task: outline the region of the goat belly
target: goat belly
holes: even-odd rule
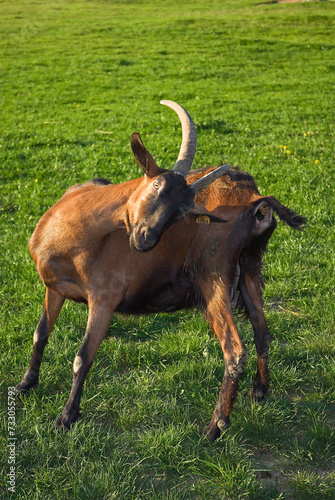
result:
[[[175,281],[171,281],[163,283],[156,287],[144,287],[136,294],[126,299],[120,303],[116,310],[121,313],[138,315],[139,314],[147,314],[161,312],[170,312],[193,307],[197,305],[196,295],[194,286],[188,276],[183,274]]]

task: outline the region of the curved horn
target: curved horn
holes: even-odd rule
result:
[[[194,123],[193,123],[192,119],[186,110],[180,105],[175,102],[168,100],[161,100],[161,104],[169,107],[175,111],[181,121],[182,129],[182,142],[178,158],[172,170],[186,177],[190,170],[195,156],[196,151],[197,135]]]
[[[219,167],[215,170],[209,173],[203,177],[191,184],[191,186],[195,191],[196,194],[200,193],[199,192],[207,187],[219,177],[221,176],[228,171],[231,166],[229,165],[224,165]]]

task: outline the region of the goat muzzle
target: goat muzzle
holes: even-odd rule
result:
[[[129,242],[131,249],[140,252],[146,252],[150,250],[155,246],[158,241],[160,234],[152,231],[146,227],[140,227],[138,228],[133,228],[130,233]]]

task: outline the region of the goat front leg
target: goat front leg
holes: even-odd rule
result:
[[[89,314],[86,332],[81,346],[77,353],[73,363],[73,381],[70,395],[61,415],[56,423],[56,428],[60,431],[70,428],[73,423],[79,418],[79,413],[80,401],[84,382],[87,374],[90,368],[96,353],[107,332],[113,313],[113,309],[105,303],[101,304],[94,303],[89,305]]]
[[[253,384],[250,395],[259,401],[264,399],[269,394],[269,373],[268,362],[269,346],[271,337],[264,314],[262,301],[260,280],[258,275],[254,275],[246,269],[242,271],[240,289],[246,308],[246,310],[254,331],[254,338],[257,354],[257,372]]]
[[[30,364],[22,380],[15,388],[15,392],[16,396],[20,397],[28,393],[30,389],[35,388],[38,386],[40,368],[44,350],[53,326],[61,310],[64,301],[64,297],[49,288],[46,288],[46,292],[42,315],[39,322],[33,337],[33,352]]]
[[[204,431],[211,441],[216,440],[220,435],[222,431],[230,426],[230,416],[237,393],[240,378],[246,360],[247,350],[240,336],[235,323],[230,304],[229,294],[222,290],[215,292],[213,297],[207,303],[207,315],[211,326],[217,336],[224,354],[225,368],[224,376],[220,391],[218,400],[211,421]]]

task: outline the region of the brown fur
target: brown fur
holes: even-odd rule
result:
[[[23,393],[37,385],[40,362],[46,340],[61,308],[64,298],[86,302],[89,307],[89,317],[85,336],[74,366],[72,390],[67,403],[56,425],[60,429],[69,427],[78,418],[81,393],[83,384],[96,352],[106,333],[114,311],[131,314],[139,314],[163,311],[167,312],[195,306],[203,308],[207,318],[221,345],[225,362],[225,372],[217,404],[206,432],[212,441],[230,424],[230,415],[246,357],[246,349],[237,329],[232,311],[239,301],[249,318],[253,327],[258,358],[258,367],[252,390],[253,397],[261,399],[267,394],[269,381],[268,354],[270,335],[263,311],[261,292],[262,285],[261,270],[262,256],[276,224],[273,213],[277,212],[280,218],[296,229],[302,228],[305,220],[282,205],[274,197],[260,197],[252,176],[231,168],[226,175],[218,179],[197,196],[196,202],[227,223],[198,224],[196,218],[190,214],[166,228],[160,227],[159,243],[146,253],[137,252],[129,248],[129,238],[125,229],[119,227],[124,225],[124,207],[141,180],[130,181],[118,187],[112,185],[90,184],[68,191],[59,202],[42,217],[30,241],[30,249],[38,271],[47,288],[43,314],[35,335],[33,359],[22,381],[17,387],[17,393]],[[192,183],[213,169],[203,169],[188,175],[187,182]],[[106,198],[113,201],[112,206],[106,206]],[[137,201],[144,193],[138,191]]]

